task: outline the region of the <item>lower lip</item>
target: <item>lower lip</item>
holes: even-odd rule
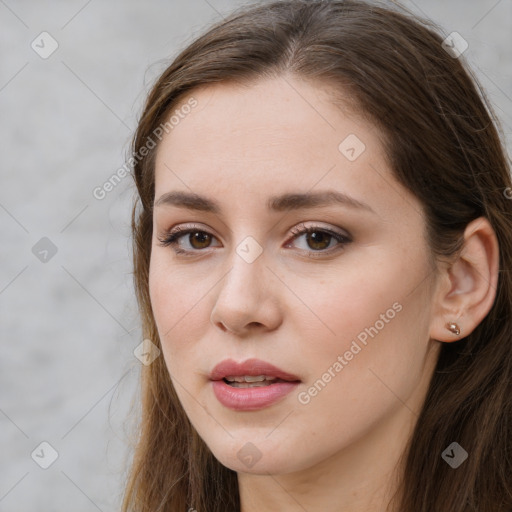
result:
[[[221,404],[231,409],[239,411],[248,411],[261,409],[271,405],[281,399],[295,389],[299,382],[279,382],[270,385],[250,388],[239,388],[233,387],[227,384],[222,380],[212,381],[213,390],[216,397]]]

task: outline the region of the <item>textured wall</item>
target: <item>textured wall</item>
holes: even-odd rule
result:
[[[0,72],[1,174],[0,207],[1,236],[0,263],[0,450],[0,511],[118,511],[124,476],[126,448],[123,428],[141,364],[132,353],[141,341],[131,279],[129,218],[133,192],[130,178],[126,178],[100,200],[92,193],[123,165],[129,142],[145,93],[168,59],[195,36],[205,24],[218,19],[242,2],[222,0],[151,0],[143,3],[132,0],[15,1],[0,0]],[[413,10],[437,21],[447,33],[458,31],[470,45],[464,55],[469,59],[501,118],[510,148],[512,119],[512,3],[508,0],[418,0],[404,3]]]

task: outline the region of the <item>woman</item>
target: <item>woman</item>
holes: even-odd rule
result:
[[[162,353],[143,368],[140,433],[123,507],[123,511],[321,511],[495,512],[512,510],[512,325],[512,224],[509,168],[493,112],[454,50],[456,40],[446,42],[431,24],[407,14],[355,0],[329,1],[287,0],[245,7],[215,26],[184,50],[160,77],[150,93],[134,139],[134,176],[139,196],[133,210],[134,276],[145,337]]]

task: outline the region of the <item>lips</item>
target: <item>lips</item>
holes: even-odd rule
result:
[[[283,400],[295,389],[299,386],[301,381],[298,376],[287,372],[267,362],[257,359],[250,359],[239,363],[230,358],[216,365],[210,375],[212,391],[217,400],[225,407],[238,412],[257,411],[266,408]],[[267,377],[264,382],[229,382],[227,378],[232,379],[242,377],[256,377],[263,376]]]
[[[283,381],[296,382],[300,382],[300,378],[281,369],[267,362],[255,358],[246,360],[241,364],[232,359],[227,359],[216,365],[213,369],[209,377],[213,381],[219,381],[226,377],[247,376],[258,376],[262,375],[270,377],[274,377]]]

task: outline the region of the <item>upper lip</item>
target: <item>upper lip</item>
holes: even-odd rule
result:
[[[229,376],[258,376],[262,375],[269,376],[288,381],[300,381],[299,377],[289,373],[267,362],[253,358],[240,363],[232,359],[226,359],[215,366],[210,374],[209,378],[214,381],[222,379]]]

